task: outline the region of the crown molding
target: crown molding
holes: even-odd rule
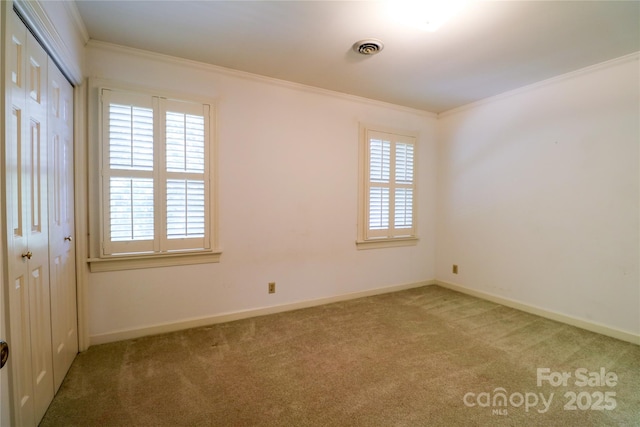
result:
[[[68,13],[72,18],[74,25],[75,29],[78,33],[85,46],[90,39],[88,31],[77,7],[77,3],[74,1],[65,1],[64,5]]]
[[[87,48],[107,51],[134,56],[147,59],[190,68],[223,75],[287,88],[337,98],[369,105],[392,109],[424,117],[433,118],[438,118],[436,113],[363,97],[316,87],[242,71],[206,63],[172,56],[91,39],[87,44]]]
[[[508,98],[514,96],[533,91],[543,87],[555,84],[567,80],[625,63],[640,60],[640,51],[610,60],[606,61],[553,77],[490,97],[489,97],[437,114],[437,118],[441,118],[456,114],[461,112]]]

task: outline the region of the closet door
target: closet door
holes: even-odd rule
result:
[[[50,262],[51,316],[53,351],[53,367],[55,390],[58,390],[78,351],[75,261],[75,254],[73,238],[74,224],[73,169],[73,88],[50,58],[49,63],[49,117],[48,124],[49,146],[49,240]]]
[[[12,376],[11,383],[14,401],[14,421],[16,425],[35,425],[40,421],[53,397],[54,392],[51,342],[49,276],[47,187],[47,63],[48,59],[46,53],[16,16],[12,14],[7,39],[7,90],[5,164],[6,169],[7,227],[8,288]]]
[[[11,421],[10,417],[11,405],[9,390],[9,366],[0,362],[0,426],[10,425]],[[8,340],[7,320],[5,316],[5,302],[6,298],[5,294],[4,271],[6,267],[5,261],[5,253],[6,248],[0,243],[0,284],[0,345],[4,345]],[[5,104],[10,105],[5,96],[5,80],[0,81],[0,97],[2,104],[0,110],[0,123],[4,129],[5,120],[10,116],[5,115]],[[9,9],[6,5],[0,2],[0,28],[7,28],[6,20]],[[4,63],[8,57],[5,52],[10,43],[4,43],[0,42],[0,56]],[[5,210],[5,200],[1,200],[0,205],[0,209]],[[4,35],[4,31],[0,31],[0,40],[2,40]],[[10,346],[5,347],[5,357],[7,351],[11,351]],[[0,229],[0,236],[4,236],[4,230]],[[4,139],[4,135],[0,135],[0,141]],[[4,356],[0,353],[0,357]]]

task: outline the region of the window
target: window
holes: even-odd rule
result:
[[[366,248],[415,244],[416,238],[416,135],[409,132],[385,131],[361,126],[360,159],[360,189],[358,247]]]
[[[212,252],[214,237],[212,223],[213,203],[212,184],[213,110],[211,105],[170,99],[162,97],[103,88],[100,92],[101,98],[101,177],[101,237],[100,258],[160,255],[164,256],[198,252]]]

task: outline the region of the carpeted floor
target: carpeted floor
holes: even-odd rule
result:
[[[640,426],[640,347],[438,287],[429,286],[420,288],[146,338],[95,346],[78,356],[40,426],[503,426]]]

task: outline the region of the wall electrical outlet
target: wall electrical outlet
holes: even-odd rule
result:
[[[452,267],[452,273],[454,274],[458,274],[458,265],[454,264]]]
[[[275,293],[276,291],[276,283],[274,282],[269,282],[268,287],[268,293],[271,294]]]

